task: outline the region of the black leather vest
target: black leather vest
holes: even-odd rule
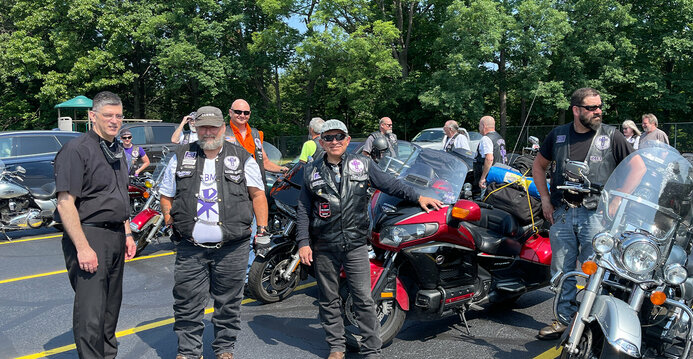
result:
[[[367,191],[370,185],[368,174],[370,161],[364,156],[357,154],[344,154],[342,158],[342,173],[339,191],[330,174],[331,169],[324,160],[314,161],[307,165],[304,175],[304,182],[310,191],[312,205],[311,210],[310,235],[313,246],[318,250],[335,251],[347,251],[366,244],[369,231],[368,205],[369,199]]]
[[[461,134],[457,133],[454,135],[449,139],[447,144],[444,150],[447,152],[452,152],[452,149],[453,151],[455,147],[454,143],[456,139],[456,137],[460,135]],[[495,159],[495,154],[494,157]]]
[[[255,151],[252,155],[258,164],[263,182],[266,187],[267,181],[265,174],[262,150],[263,151],[262,145],[262,141],[260,138],[259,131],[255,128],[251,128],[251,135],[255,144]],[[226,128],[225,137],[226,141],[237,145],[243,148],[239,143],[234,134],[233,130],[230,126]]]
[[[507,154],[505,146],[505,142],[503,138],[497,132],[493,131],[485,135],[491,139],[493,146],[493,164],[500,162],[500,163],[507,164]],[[473,166],[475,181],[474,186],[476,186],[481,178],[485,157],[482,157],[478,147],[476,156],[474,160]]]
[[[250,236],[253,213],[252,203],[247,189],[244,170],[244,165],[250,154],[243,148],[237,145],[229,143],[224,143],[222,150],[215,159],[217,188],[219,205],[219,222],[224,242],[248,240]],[[176,154],[177,158],[176,177],[176,191],[173,201],[171,213],[173,218],[174,240],[188,239],[192,237],[193,227],[197,219],[197,203],[205,159],[205,153],[196,142],[178,147]]]
[[[378,138],[385,138],[388,142],[389,146],[388,147],[388,152],[385,154],[393,158],[397,158],[398,150],[398,145],[396,136],[393,132],[391,135],[387,136],[383,134],[379,131],[375,131],[370,135],[374,137],[374,140]]]
[[[129,175],[133,175],[137,169],[136,165],[139,159],[139,150],[140,150],[139,146],[132,145],[132,149],[131,154],[127,156],[127,152],[125,152],[127,159],[128,169],[128,173]]]
[[[592,183],[604,185],[617,164],[614,158],[613,149],[613,137],[616,127],[602,124],[594,136],[586,157],[584,160],[589,167],[589,173],[587,177]],[[556,187],[563,184],[565,180],[563,176],[565,161],[569,159],[570,127],[574,125],[572,122],[556,128],[556,143],[554,143],[552,157],[555,162],[555,168],[551,178],[551,202],[556,208],[562,204],[563,190],[557,190]],[[596,209],[599,199],[599,195],[589,195],[584,198],[582,202],[585,207],[589,209]]]

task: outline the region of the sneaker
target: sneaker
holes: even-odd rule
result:
[[[554,320],[550,325],[543,328],[538,332],[537,338],[541,340],[551,340],[558,339],[563,333],[567,328],[567,326],[563,324],[556,320]]]

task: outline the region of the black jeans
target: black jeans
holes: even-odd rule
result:
[[[212,318],[214,329],[214,339],[212,346],[215,354],[232,353],[240,326],[240,314],[246,268],[247,268],[249,239],[227,244],[218,249],[208,249],[197,246],[185,240],[178,242],[174,276],[175,284],[173,289],[175,322],[174,331],[178,338],[178,354],[198,358],[204,353],[202,340],[204,327],[203,319],[205,306],[210,295],[214,301],[214,312]]]
[[[346,252],[315,251],[315,273],[319,290],[319,302],[321,323],[326,333],[326,340],[332,352],[344,352],[346,347],[341,307],[341,300],[339,294],[339,281],[340,269],[344,267],[347,282],[350,288],[353,298],[353,303],[357,316],[357,323],[363,338],[361,342],[361,353],[368,358],[380,356],[382,343],[379,336],[380,324],[376,316],[375,305],[371,296],[370,283],[370,267],[367,246],[364,245]]]
[[[84,233],[90,246],[96,253],[98,261],[97,272],[91,273],[81,270],[78,261],[76,249],[66,231],[63,236],[62,246],[69,278],[75,293],[73,313],[73,333],[78,354],[80,358],[115,358],[117,353],[117,343],[115,334],[122,298],[122,288],[125,246],[124,229],[115,230],[83,226]]]

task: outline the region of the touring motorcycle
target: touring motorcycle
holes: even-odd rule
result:
[[[469,332],[465,312],[474,306],[490,302],[509,304],[518,299],[523,293],[549,285],[551,254],[548,233],[531,226],[520,227],[512,214],[466,198],[471,198],[471,187],[463,183],[471,162],[468,156],[418,148],[399,172],[399,179],[416,189],[419,194],[441,200],[445,205],[442,209],[426,213],[415,203],[378,192],[371,198],[372,236],[373,255],[370,262],[371,290],[381,328],[380,336],[384,344],[389,343],[399,332],[406,318],[422,320],[434,320],[450,315],[458,315]],[[340,285],[340,295],[345,315],[347,346],[356,349],[360,338],[355,313],[352,307],[353,300],[348,284],[344,279]]]
[[[691,255],[691,197],[693,190],[693,167],[674,148],[661,144],[643,148],[630,155],[620,163],[611,175],[601,192],[597,213],[602,219],[603,230],[594,237],[592,243],[594,255],[582,265],[582,271],[559,273],[552,279],[552,288],[560,297],[562,286],[566,278],[575,277],[587,278],[586,286],[578,296],[579,308],[561,339],[563,358],[688,358],[693,340],[691,327],[693,295],[693,259]],[[583,180],[568,185],[578,192],[586,188],[585,180],[589,169],[585,164],[567,164],[566,169],[581,176]]]
[[[135,242],[137,246],[136,257],[145,249],[148,244],[155,240],[158,241],[164,237],[170,237],[171,232],[169,227],[165,225],[164,218],[161,211],[159,188],[163,179],[166,168],[173,154],[165,147],[162,153],[162,158],[158,163],[152,176],[144,181],[144,185],[147,190],[144,196],[147,200],[143,205],[141,211],[135,215],[130,221],[130,228],[133,233]]]
[[[51,182],[39,188],[29,188],[22,184],[26,170],[21,166],[16,166],[13,171],[8,170],[0,159],[0,229],[7,240],[10,240],[6,233],[7,230],[16,230],[48,226],[52,223],[53,215],[57,205],[55,182]]]

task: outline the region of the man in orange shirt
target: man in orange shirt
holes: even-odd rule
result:
[[[226,133],[226,141],[232,142],[244,147],[247,151],[253,155],[260,168],[263,180],[266,184],[265,170],[273,172],[284,172],[289,171],[287,167],[277,165],[269,160],[262,146],[264,138],[263,132],[251,127],[248,123],[251,113],[249,104],[244,99],[237,99],[232,104],[229,110],[230,119],[230,126]]]

